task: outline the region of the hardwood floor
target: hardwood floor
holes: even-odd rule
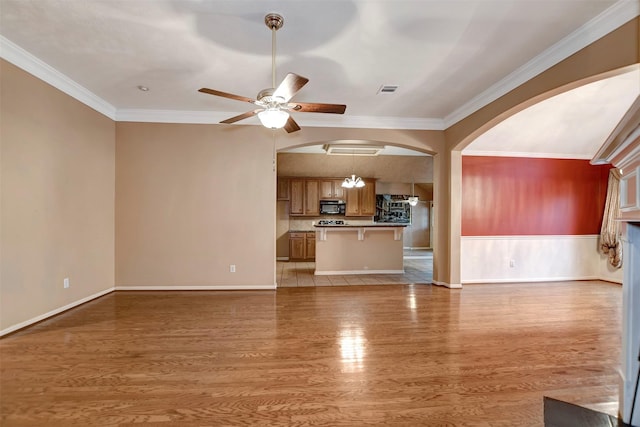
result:
[[[427,285],[396,285],[284,288],[275,291],[183,292],[115,292],[0,340],[1,426],[133,425],[164,426],[280,425],[543,426],[543,395],[601,410],[616,412],[620,338],[621,285],[589,281],[561,283],[469,285],[458,291]]]

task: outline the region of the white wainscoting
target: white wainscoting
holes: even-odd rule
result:
[[[580,236],[485,236],[461,237],[461,283],[488,283],[578,280],[605,280],[622,284],[622,269],[614,269],[608,266],[606,257],[598,252],[598,235],[582,235]]]

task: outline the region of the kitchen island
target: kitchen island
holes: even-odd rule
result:
[[[403,253],[403,231],[407,224],[377,223],[363,225],[314,225],[316,229],[316,246],[315,275],[381,274],[404,274]]]

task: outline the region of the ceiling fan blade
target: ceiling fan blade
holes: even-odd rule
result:
[[[208,94],[227,98],[251,103],[255,103],[255,100],[250,98],[238,95],[232,94],[211,89],[207,88],[202,88],[197,91]]]
[[[250,111],[230,118],[222,121],[220,123],[230,124],[244,119],[249,118],[255,115],[262,110],[258,109],[256,110]]]
[[[310,103],[299,103],[297,102],[288,104],[288,108],[294,111],[305,112],[325,113],[342,114],[346,111],[346,105],[336,104]]]
[[[300,130],[299,126],[291,116],[290,115],[284,127],[287,133],[291,133]]]
[[[284,102],[287,102],[310,80],[306,78],[293,73],[288,73],[273,94],[273,98],[278,97],[284,99]]]

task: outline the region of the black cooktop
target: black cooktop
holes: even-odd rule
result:
[[[316,224],[321,225],[345,225],[345,221],[343,220],[321,220]]]

